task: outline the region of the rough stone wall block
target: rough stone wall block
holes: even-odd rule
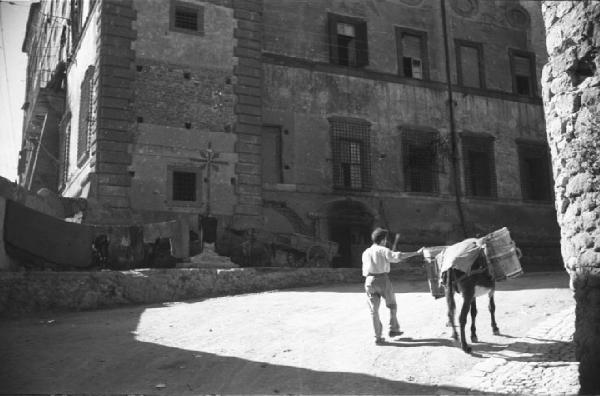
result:
[[[570,275],[576,303],[575,346],[579,363],[581,394],[600,394],[600,377],[597,372],[600,365],[600,134],[600,114],[598,104],[600,77],[598,69],[600,65],[600,2],[590,1],[545,1],[542,6],[546,29],[546,44],[550,56],[542,77],[544,106],[546,114],[547,134],[552,156],[558,222],[561,228],[561,247],[564,263]]]

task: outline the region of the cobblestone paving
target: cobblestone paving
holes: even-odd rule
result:
[[[469,389],[471,393],[554,395],[576,395],[579,389],[578,372],[578,364],[576,360],[572,336],[574,332],[574,308],[569,308],[551,317],[534,328],[524,337],[518,339],[502,351],[484,354],[485,360],[477,364],[468,372],[457,379],[453,385]],[[454,394],[451,388],[441,387],[438,394]]]

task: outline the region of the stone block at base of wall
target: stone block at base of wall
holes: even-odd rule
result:
[[[362,282],[361,270],[357,268],[336,269],[332,268],[237,268],[233,269],[147,269],[128,271],[68,272],[8,272],[0,273],[0,317],[8,317],[43,312],[76,311],[97,309],[139,304],[157,303],[264,291],[285,288],[299,287],[323,284]]]

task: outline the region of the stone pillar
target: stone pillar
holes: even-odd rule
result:
[[[600,394],[600,280],[600,155],[600,77],[598,71],[600,64],[600,2],[585,0],[581,1],[543,1],[542,8],[546,29],[546,40],[549,58],[543,72],[542,81],[548,139],[552,155],[558,222],[561,228],[561,248],[565,266],[571,277],[571,286],[575,293],[576,309],[575,341],[577,358],[580,363],[581,394]]]

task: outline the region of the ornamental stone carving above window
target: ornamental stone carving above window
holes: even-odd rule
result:
[[[466,17],[471,17],[477,14],[479,10],[479,0],[450,0],[450,5],[453,11],[459,15]]]

